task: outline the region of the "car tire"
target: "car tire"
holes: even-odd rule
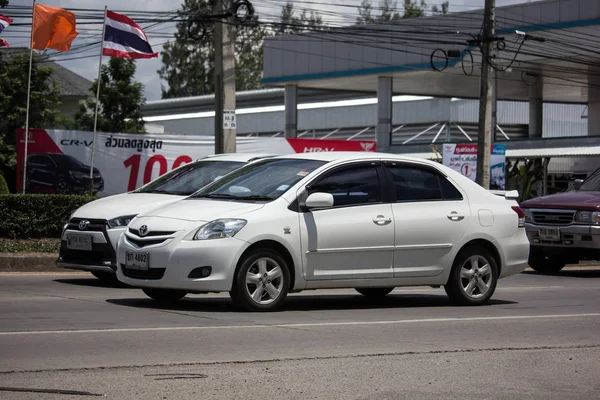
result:
[[[537,272],[543,274],[552,274],[557,273],[563,269],[567,264],[556,257],[552,257],[544,255],[543,252],[535,250],[531,250],[528,263],[531,268]]]
[[[235,276],[230,295],[235,307],[248,311],[276,311],[284,304],[290,285],[290,269],[286,260],[280,253],[272,249],[265,248],[255,250],[244,256],[240,263]]]
[[[171,303],[180,300],[187,295],[187,292],[181,290],[165,289],[143,288],[143,292],[149,297],[156,301],[163,303]]]
[[[384,297],[393,291],[394,287],[389,287],[391,288],[355,288],[356,291],[362,295],[363,295],[370,298],[380,298]]]
[[[486,304],[492,296],[496,288],[498,277],[498,269],[496,261],[487,249],[479,246],[471,246],[462,250],[457,256],[455,260],[447,283],[445,286],[445,291],[452,302],[457,305],[462,305],[476,306]]]
[[[119,282],[115,274],[113,274],[106,272],[95,271],[91,271],[91,274],[98,279],[103,282],[108,283],[115,283]]]

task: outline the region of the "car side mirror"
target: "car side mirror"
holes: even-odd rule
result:
[[[332,194],[326,193],[317,192],[309,195],[305,202],[305,207],[309,209],[324,208],[329,208],[333,207],[334,203],[334,199]]]
[[[585,180],[580,179],[576,179],[574,182],[573,187],[574,190],[579,190],[582,185],[584,181]]]

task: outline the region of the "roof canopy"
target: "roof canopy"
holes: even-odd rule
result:
[[[323,31],[269,38],[265,40],[263,82],[272,86],[295,84],[303,88],[343,90],[373,92],[377,90],[377,77],[388,76],[393,78],[395,94],[404,94],[443,97],[478,98],[481,55],[477,43],[468,43],[480,33],[483,21],[483,10],[476,11],[397,21],[389,24],[377,24],[339,28]],[[600,87],[600,72],[592,71],[600,61],[600,8],[598,0],[551,0],[496,8],[496,35],[504,40],[497,42],[495,59],[491,60],[497,71],[498,99],[525,101],[530,98],[533,88],[540,89],[546,102],[585,103],[588,99],[588,86]]]

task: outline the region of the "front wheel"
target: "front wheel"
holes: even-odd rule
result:
[[[546,274],[550,274],[557,273],[563,269],[566,264],[558,258],[554,257],[546,256],[543,252],[536,250],[531,250],[529,258],[529,266],[534,270],[539,273]]]
[[[230,295],[235,305],[248,311],[274,311],[278,309],[283,305],[289,289],[290,283],[290,271],[287,261],[277,251],[270,249],[257,249],[244,257],[234,279],[233,285]]]
[[[144,288],[143,291],[146,295],[156,301],[163,303],[168,303],[177,301],[181,299],[187,295],[187,292],[179,290],[165,289],[160,289]]]
[[[482,305],[488,302],[495,290],[498,278],[498,268],[495,260],[489,252],[484,248],[477,246],[472,246],[461,251],[455,260],[448,282],[445,286],[445,290],[451,301],[458,305]]]

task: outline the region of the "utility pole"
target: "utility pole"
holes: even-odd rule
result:
[[[214,36],[215,44],[215,124],[214,128],[215,134],[215,154],[230,153],[236,152],[236,129],[237,125],[235,111],[236,106],[235,91],[235,27],[233,15],[229,15],[215,22],[215,32]],[[229,13],[232,8],[232,0],[222,0],[216,2],[216,14],[222,14]]]
[[[492,79],[493,79],[492,68],[490,64],[490,60],[492,56],[492,46],[495,33],[495,0],[485,0],[484,13],[482,47],[482,67],[480,85],[480,97],[479,118],[478,141],[477,168],[476,182],[484,188],[489,190],[490,184],[490,167],[492,127],[493,84]]]

